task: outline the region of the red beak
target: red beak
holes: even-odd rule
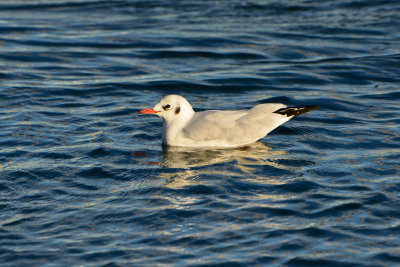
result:
[[[157,111],[152,108],[146,108],[148,109],[144,109],[138,112],[138,114],[155,114],[161,111]]]

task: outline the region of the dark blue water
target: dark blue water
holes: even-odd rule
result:
[[[163,1],[19,0],[0,2],[0,265],[5,266],[176,266],[387,266],[400,264],[400,1],[358,0],[318,1]],[[254,145],[239,149],[203,150],[163,148],[161,144],[161,121],[155,116],[137,116],[137,111],[154,105],[163,96],[172,93],[182,94],[191,102],[196,110],[248,108],[260,103],[279,102],[289,105],[318,105],[322,108],[291,120]]]

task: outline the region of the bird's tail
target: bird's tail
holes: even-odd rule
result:
[[[303,106],[301,107],[292,107],[282,108],[275,111],[272,113],[276,113],[282,115],[286,115],[287,117],[298,116],[303,114],[312,110],[318,109],[320,107],[318,106]]]

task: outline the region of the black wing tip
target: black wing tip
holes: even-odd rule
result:
[[[294,107],[282,108],[272,113],[276,113],[281,115],[285,115],[288,117],[294,116],[298,116],[308,112],[319,108],[319,106],[303,106],[299,107]]]

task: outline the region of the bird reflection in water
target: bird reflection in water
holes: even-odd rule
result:
[[[204,183],[204,177],[218,177],[237,176],[246,179],[260,179],[267,183],[276,184],[285,183],[288,181],[271,177],[266,174],[261,174],[260,169],[265,170],[265,168],[278,169],[288,171],[294,171],[299,165],[296,159],[297,164],[292,164],[294,160],[284,161],[288,152],[282,151],[274,151],[266,144],[261,142],[257,142],[245,147],[226,149],[208,149],[172,147],[163,146],[162,160],[159,164],[162,168],[169,171],[158,174],[167,182],[165,186],[173,188],[182,188],[183,186]],[[313,164],[311,162],[305,161],[301,161],[302,166]],[[170,169],[178,169],[172,173]]]
[[[160,165],[164,167],[173,168],[182,168],[186,169],[195,167],[208,166],[224,163],[233,162],[240,164],[247,164],[256,165],[265,164],[265,160],[269,157],[275,155],[281,155],[286,153],[282,151],[271,151],[270,147],[264,143],[260,142],[255,143],[244,147],[223,149],[213,149],[211,148],[205,149],[181,147],[177,147],[163,146],[163,159]]]
[[[223,148],[219,149],[207,148],[194,148],[182,147],[162,146],[161,161],[147,160],[155,158],[151,154],[139,151],[132,153],[132,157],[146,165],[151,166],[159,166],[160,168],[154,169],[152,183],[154,183],[154,178],[159,181],[163,181],[164,186],[175,188],[181,188],[187,185],[204,184],[211,177],[241,177],[247,180],[256,180],[263,183],[274,184],[286,183],[288,181],[280,177],[276,177],[276,170],[295,172],[300,167],[315,164],[311,161],[302,159],[295,159],[285,151],[276,151],[263,142],[256,142],[247,146],[236,148]]]

